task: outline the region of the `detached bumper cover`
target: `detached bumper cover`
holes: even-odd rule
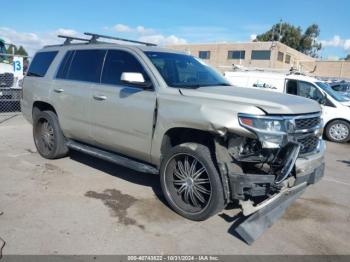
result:
[[[268,228],[280,218],[284,213],[287,208],[304,192],[307,186],[306,182],[300,185],[287,191],[280,195],[278,199],[262,209],[250,216],[236,228],[236,232],[250,245]]]

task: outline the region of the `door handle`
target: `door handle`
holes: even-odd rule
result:
[[[107,99],[107,97],[102,95],[94,95],[93,98],[98,101],[103,101]]]
[[[54,89],[54,92],[59,93],[65,92],[64,91],[64,89],[60,89],[62,88],[58,89]]]

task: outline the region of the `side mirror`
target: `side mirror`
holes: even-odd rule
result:
[[[149,81],[146,81],[141,73],[129,72],[123,72],[121,75],[121,80],[123,83],[138,87],[145,89],[151,89],[152,85],[153,84]]]

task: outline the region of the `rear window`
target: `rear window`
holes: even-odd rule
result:
[[[32,61],[28,71],[27,76],[42,77],[46,76],[47,71],[58,52],[59,51],[52,51],[50,52],[40,52],[36,54]]]
[[[67,73],[66,73],[64,78],[66,79],[82,81],[99,83],[100,79],[103,61],[107,50],[76,50],[74,54]]]

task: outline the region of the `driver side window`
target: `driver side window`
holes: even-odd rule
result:
[[[321,92],[313,85],[309,83],[300,81],[298,83],[298,95],[303,97],[315,100],[319,102],[321,101],[322,97],[323,97]]]
[[[150,79],[145,71],[143,67],[137,59],[131,54],[125,51],[119,50],[108,50],[105,60],[101,79],[101,83],[104,84],[121,85],[125,85],[121,80],[121,76],[123,72],[128,72],[141,73],[146,81],[150,81]]]

